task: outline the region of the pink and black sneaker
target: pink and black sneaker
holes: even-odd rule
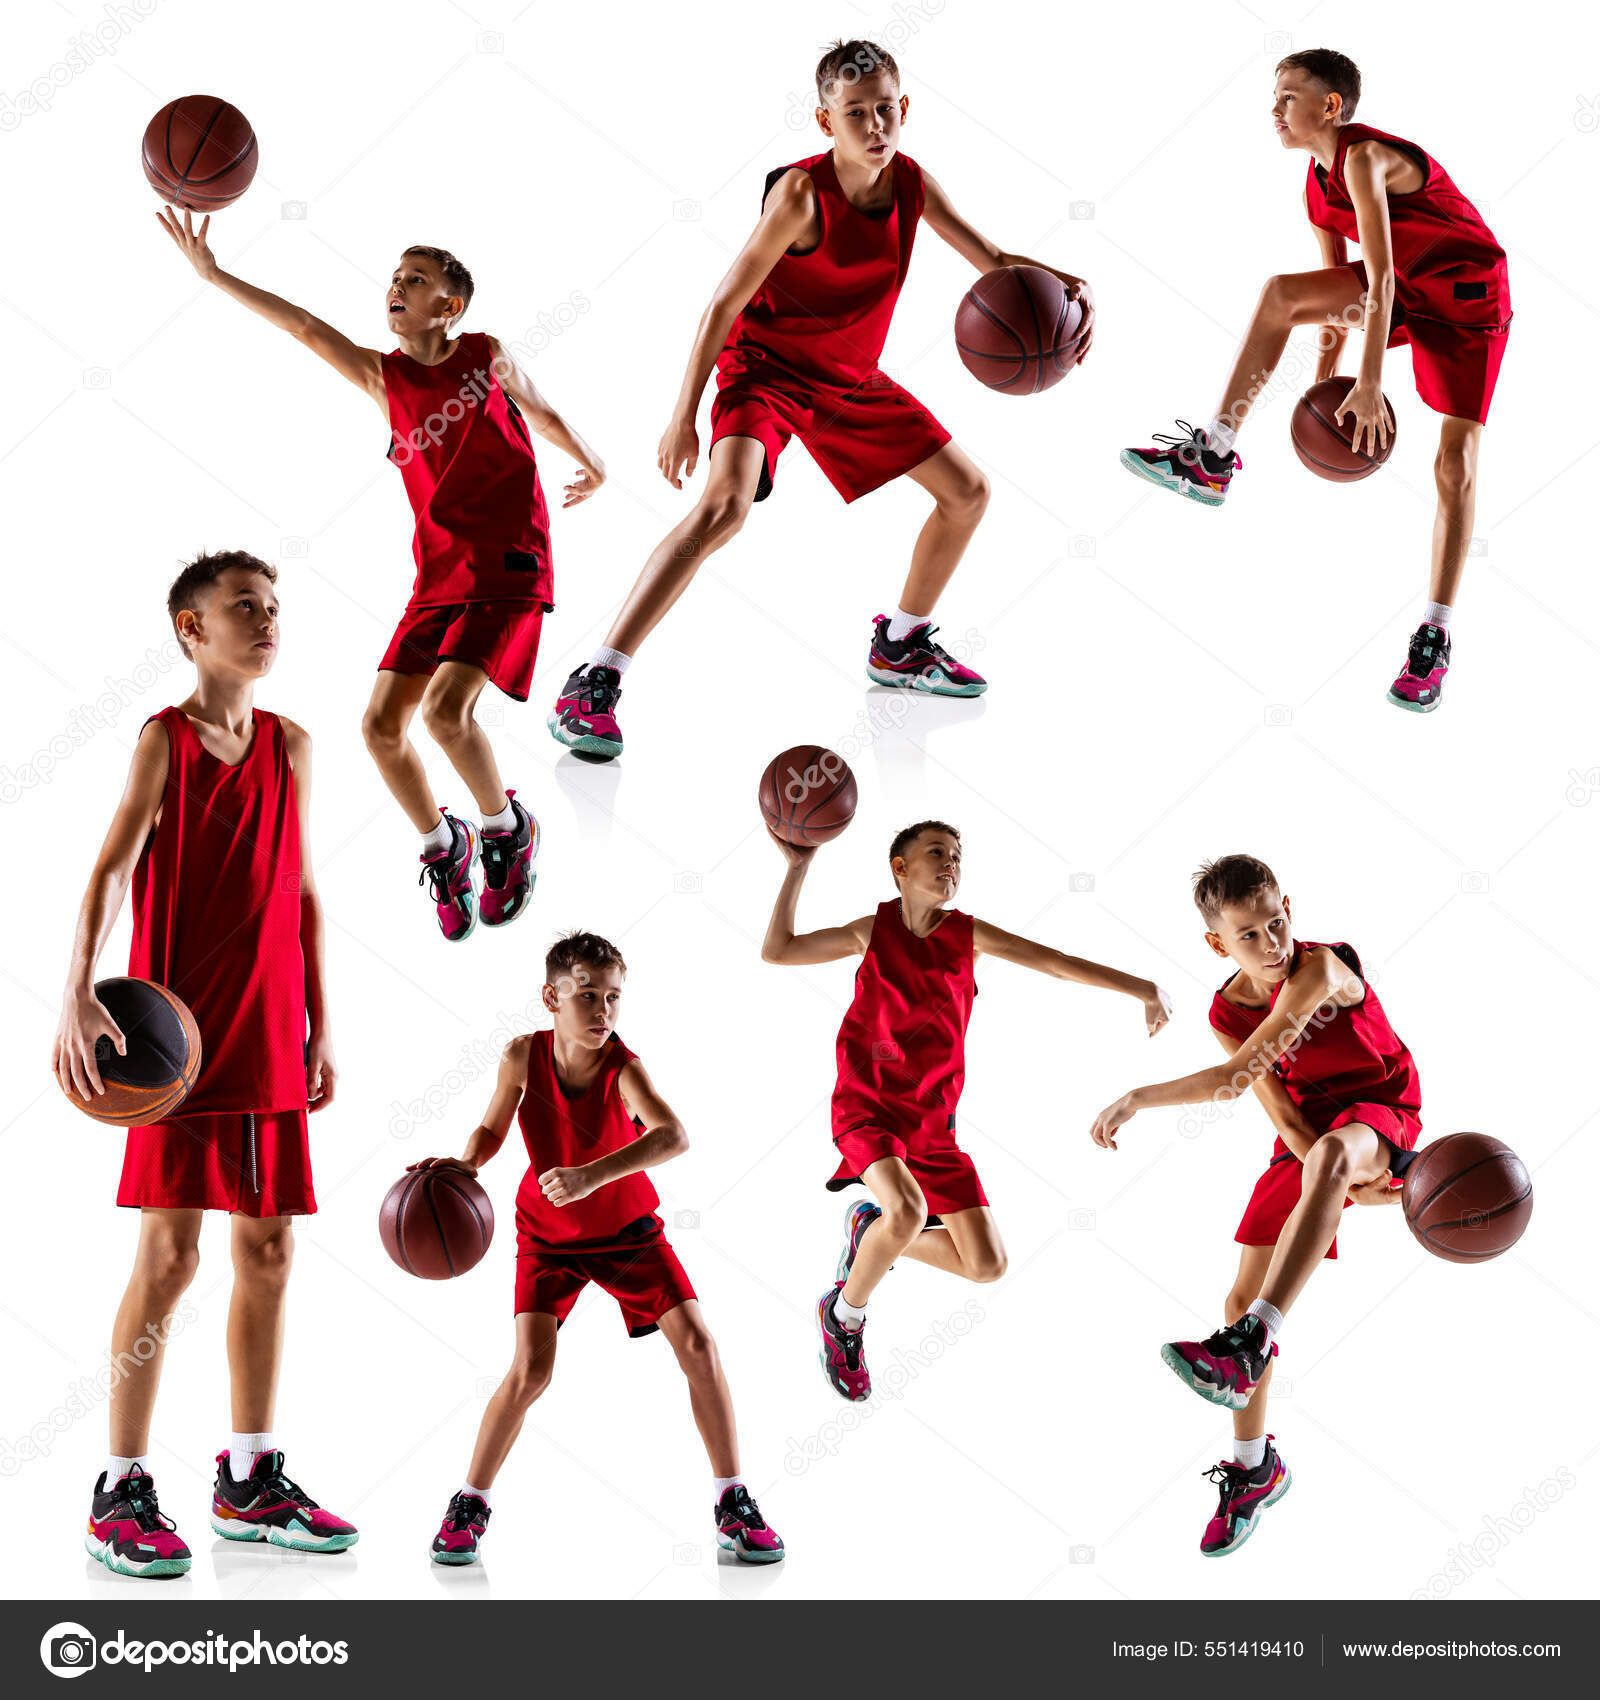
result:
[[[480,1496],[458,1491],[451,1501],[442,1524],[432,1543],[431,1556],[434,1563],[450,1566],[458,1566],[476,1563],[479,1558],[479,1546],[491,1513],[489,1506]]]
[[[740,1562],[763,1564],[781,1561],[786,1555],[782,1540],[763,1519],[756,1504],[743,1483],[736,1483],[724,1492],[714,1509],[718,1547],[733,1553]]]
[[[872,1202],[858,1199],[848,1207],[845,1220],[846,1236],[836,1272],[840,1290],[848,1280],[862,1238],[868,1227],[882,1215],[882,1209]]]
[[[1179,418],[1176,422],[1183,435],[1175,437],[1157,433],[1152,448],[1124,448],[1119,456],[1122,465],[1141,478],[1205,505],[1222,506],[1235,472],[1243,469],[1242,459],[1235,453],[1220,454],[1212,452],[1206,432]]]
[[[938,628],[926,621],[914,627],[904,639],[897,641],[888,636],[889,617],[880,615],[874,618],[874,633],[867,666],[868,677],[876,684],[945,696],[974,697],[987,691],[987,682],[978,674],[955,659],[932,639]]]
[[[218,1536],[235,1541],[258,1541],[299,1551],[336,1553],[355,1545],[359,1537],[356,1527],[322,1508],[283,1472],[284,1452],[275,1451],[260,1453],[246,1479],[237,1482],[231,1474],[229,1451],[217,1455],[218,1470],[211,1513],[211,1527]]]
[[[611,761],[622,753],[623,738],[614,712],[621,693],[621,674],[608,666],[584,665],[570,675],[553,710],[547,718],[547,726],[553,737],[580,757],[597,762]]]
[[[1255,1316],[1247,1316],[1236,1324],[1220,1330],[1203,1342],[1168,1343],[1161,1348],[1161,1359],[1200,1397],[1233,1410],[1245,1409],[1271,1358],[1279,1352],[1276,1343],[1266,1347],[1264,1325]]]
[[[422,855],[418,884],[428,881],[435,906],[440,930],[447,942],[460,942],[470,934],[477,920],[477,902],[472,883],[472,866],[478,855],[479,836],[476,828],[441,808],[441,815],[453,831],[450,847],[432,856]]]
[[[1443,682],[1450,662],[1451,640],[1447,629],[1431,623],[1423,623],[1409,641],[1407,664],[1391,685],[1387,694],[1390,702],[1410,712],[1427,713],[1437,708],[1441,699]]]
[[[515,798],[515,792],[508,789],[507,796],[517,821],[513,829],[503,832],[484,831],[480,844],[484,883],[480,901],[480,914],[485,927],[505,926],[526,909],[537,877],[532,867],[539,853],[540,833],[537,821]]]
[[[1219,1486],[1219,1504],[1202,1537],[1200,1549],[1203,1556],[1224,1556],[1239,1549],[1253,1533],[1262,1510],[1282,1499],[1293,1481],[1269,1434],[1264,1460],[1255,1470],[1248,1470],[1234,1461],[1223,1460],[1206,1472],[1207,1478]]]
[[[865,1401],[871,1394],[871,1382],[864,1355],[864,1325],[852,1330],[844,1328],[837,1318],[833,1302],[845,1283],[839,1281],[821,1296],[816,1307],[821,1344],[819,1356],[827,1381],[841,1397],[853,1402]]]
[[[136,1463],[128,1474],[108,1486],[104,1471],[96,1481],[84,1542],[88,1554],[117,1574],[135,1577],[171,1577],[188,1573],[192,1560],[191,1552],[176,1532],[175,1523],[160,1513],[153,1478]]]

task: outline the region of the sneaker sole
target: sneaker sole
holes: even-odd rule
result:
[[[160,1578],[184,1575],[191,1569],[192,1558],[159,1558],[138,1564],[121,1557],[107,1543],[99,1541],[90,1533],[86,1533],[84,1543],[86,1552],[113,1573],[136,1578]]]
[[[908,689],[938,696],[970,698],[984,694],[988,687],[986,680],[966,686],[929,683],[924,675],[908,675],[877,669],[869,663],[866,670],[870,680],[879,685],[891,688]]]
[[[1416,713],[1431,713],[1440,705],[1443,696],[1436,696],[1432,702],[1425,704],[1417,703],[1398,694],[1391,689],[1387,694],[1387,701],[1406,711]]]
[[[1287,1492],[1292,1483],[1292,1476],[1285,1465],[1283,1480],[1273,1492],[1263,1499],[1245,1525],[1244,1530],[1235,1540],[1226,1546],[1210,1549],[1201,1548],[1201,1556],[1208,1558],[1228,1556],[1238,1551],[1253,1535],[1259,1522],[1261,1514],[1265,1509],[1276,1504]]]
[[[530,905],[537,879],[536,866],[541,844],[542,833],[535,819],[531,848],[527,869],[527,887],[520,903],[510,914],[494,919],[483,913],[481,898],[478,905],[478,913],[484,927],[491,928],[506,926],[519,917]]]
[[[1121,465],[1141,479],[1158,487],[1167,489],[1203,505],[1217,508],[1224,504],[1225,496],[1198,490],[1192,481],[1163,473],[1128,451],[1123,451],[1119,457]]]
[[[360,1534],[336,1535],[320,1538],[297,1534],[274,1525],[256,1524],[242,1524],[237,1520],[222,1520],[213,1514],[210,1519],[212,1531],[224,1539],[243,1542],[255,1541],[290,1550],[313,1552],[342,1552],[357,1543]]]
[[[603,738],[588,734],[574,737],[566,732],[558,715],[553,712],[547,717],[547,728],[556,741],[583,758],[599,762],[616,759],[623,752],[622,741]]]
[[[820,1340],[819,1360],[830,1389],[848,1403],[864,1403],[871,1395],[870,1378],[866,1389],[859,1394],[853,1394],[840,1387],[834,1378],[834,1373],[831,1366],[831,1349],[821,1321],[819,1300],[814,1312]]]
[[[480,1560],[477,1553],[459,1554],[432,1552],[430,1556],[433,1563],[451,1567],[460,1567],[476,1563]]]
[[[782,1549],[771,1551],[743,1547],[738,1542],[719,1533],[717,1537],[718,1546],[723,1550],[732,1552],[740,1562],[755,1564],[765,1564],[779,1562],[785,1558],[786,1552]]]
[[[1195,1393],[1208,1402],[1235,1411],[1245,1409],[1254,1394],[1241,1395],[1212,1388],[1195,1380],[1191,1367],[1173,1345],[1167,1344],[1161,1348],[1161,1360]]]

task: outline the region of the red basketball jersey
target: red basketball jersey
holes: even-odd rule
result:
[[[1359,242],[1356,214],[1344,180],[1348,147],[1363,141],[1377,141],[1412,157],[1425,174],[1422,186],[1414,192],[1387,196],[1398,300],[1408,316],[1429,318],[1468,328],[1501,329],[1511,320],[1507,257],[1477,210],[1435,160],[1415,144],[1362,124],[1350,123],[1339,130],[1332,170],[1327,172],[1312,158],[1306,184],[1307,207],[1312,224]]]
[[[1420,1113],[1420,1080],[1410,1052],[1394,1031],[1371,984],[1366,982],[1362,1004],[1338,1010],[1324,1020],[1325,1011],[1318,1011],[1294,1048],[1276,1063],[1275,1070],[1293,1100],[1320,1133],[1326,1131],[1343,1111],[1359,1104],[1389,1108],[1395,1116],[1416,1123]],[[1233,1004],[1222,995],[1231,979],[1214,996],[1210,1017],[1212,1026],[1242,1043],[1254,1033],[1269,1012]],[[1352,946],[1340,942],[1329,946],[1353,973],[1361,977],[1360,960]],[[1302,940],[1295,944],[1290,973],[1299,966],[1303,952],[1323,947]],[[1268,1011],[1275,1004],[1284,981],[1274,988]]]
[[[964,1081],[964,1040],[975,994],[972,916],[952,909],[931,935],[920,939],[906,927],[898,898],[878,906],[869,945],[858,968],[854,996],[837,1038],[837,1081],[831,1104],[834,1136],[862,1125],[881,1107],[924,1115],[936,1111],[955,1113]]]
[[[817,246],[801,254],[783,253],[734,324],[717,364],[723,383],[740,376],[770,376],[774,382],[843,390],[854,388],[875,372],[906,275],[925,196],[922,171],[910,157],[897,153],[892,162],[894,198],[886,214],[872,215],[855,208],[841,190],[831,150],[769,173],[763,198],[789,169],[807,170],[815,187],[823,234]]]
[[[559,1207],[545,1199],[537,1178],[552,1167],[579,1167],[631,1144],[641,1132],[624,1105],[618,1082],[620,1071],[635,1056],[614,1033],[606,1044],[597,1076],[583,1093],[572,1097],[562,1086],[555,1068],[553,1033],[547,1030],[532,1035],[527,1082],[517,1114],[530,1162],[517,1194],[516,1211],[518,1237],[557,1247],[575,1242],[590,1246],[611,1242],[627,1225],[655,1213],[660,1199],[647,1174],[638,1170],[602,1187],[581,1200]]]
[[[462,335],[447,360],[429,367],[396,350],[383,356],[382,365],[392,435],[389,456],[400,468],[416,521],[413,550],[417,568],[412,605],[433,606],[482,601],[525,601],[554,606],[546,505],[526,422],[497,379],[488,336],[474,333]]]
[[[129,974],[163,984],[190,1007],[201,1035],[202,1065],[196,1084],[180,1108],[179,1115],[296,1110],[307,1107],[305,965],[301,942],[301,852],[296,789],[280,719],[269,711],[253,710],[255,733],[242,763],[230,767],[206,749],[185,713],[174,705],[153,716],[167,729],[169,769],[159,819],[135,866]]]

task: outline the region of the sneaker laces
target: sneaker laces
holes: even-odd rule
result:
[[[838,1319],[836,1310],[829,1306],[834,1328],[834,1337],[843,1351],[849,1372],[859,1372],[863,1347],[864,1325],[848,1330]]]
[[[118,1502],[127,1506],[129,1514],[143,1533],[176,1532],[176,1523],[160,1512],[153,1479],[136,1464],[128,1475],[118,1485]]]
[[[440,907],[455,902],[455,895],[451,888],[457,869],[457,858],[455,854],[456,838],[454,827],[450,849],[441,856],[423,861],[418,881],[419,886],[426,880],[430,883],[434,900]]]
[[[1243,1491],[1247,1484],[1247,1478],[1251,1472],[1235,1461],[1222,1460],[1203,1473],[1206,1478],[1219,1487],[1220,1497],[1218,1516],[1226,1515],[1233,1499]]]
[[[588,671],[574,678],[579,710],[589,714],[608,714],[616,704],[621,692],[621,676],[615,669],[602,666],[591,666]]]
[[[251,1478],[264,1488],[269,1488],[287,1500],[307,1509],[320,1509],[319,1504],[285,1474],[283,1469],[284,1455],[281,1450],[270,1455],[273,1461],[272,1465],[263,1475],[257,1476],[253,1473]]]
[[[1443,628],[1425,623],[1413,633],[1408,646],[1407,672],[1416,677],[1427,677],[1442,656],[1448,640],[1448,633]],[[1440,634],[1440,640],[1435,640],[1430,634],[1436,632]]]
[[[447,1527],[457,1530],[466,1529],[476,1524],[480,1530],[487,1524],[491,1511],[487,1504],[477,1496],[458,1492],[452,1499],[447,1510],[445,1522]],[[469,1499],[481,1509],[477,1512],[469,1512],[466,1507]]]
[[[1211,450],[1205,430],[1179,418],[1174,422],[1187,436],[1156,433],[1152,439],[1156,445],[1167,445],[1170,453],[1185,465],[1204,467],[1204,459],[1208,455],[1225,470],[1231,467],[1236,457],[1232,452],[1225,454]]]
[[[742,1484],[730,1490],[733,1500],[731,1514],[739,1519],[748,1529],[763,1529],[767,1527],[754,1500],[749,1494],[747,1489]]]
[[[522,849],[518,827],[514,827],[503,833],[485,833],[480,842],[480,853],[486,884],[496,890],[502,889],[507,883],[512,865]]]

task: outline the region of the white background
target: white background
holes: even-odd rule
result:
[[[1592,229],[1581,209],[1600,163],[1593,19],[1536,6],[1398,7],[1357,26],[1341,8],[1061,9],[1012,4],[629,7],[158,4],[76,75],[51,72],[105,13],[77,0],[7,21],[1,476],[8,545],[3,727],[9,1196],[0,1334],[6,1593],[81,1597],[1308,1597],[1569,1595],[1591,1590],[1596,1318],[1593,1278],[1596,791]],[[313,1121],[320,1213],[301,1225],[279,1425],[293,1474],[363,1531],[353,1555],[317,1561],[212,1541],[205,1522],[212,1456],[226,1441],[226,1224],[208,1222],[191,1324],[172,1345],[152,1443],[162,1500],[198,1555],[185,1582],[141,1589],[86,1560],[79,1531],[105,1443],[102,1407],[50,1434],[47,1457],[23,1462],[20,1443],[100,1367],[138,1222],[112,1207],[122,1140],[67,1107],[45,1071],[75,911],[144,716],[188,692],[188,669],[161,661],[166,585],[194,550],[229,546],[278,560],[286,642],[260,702],[302,721],[317,740],[313,848],[327,905],[340,1101]],[[651,545],[687,508],[653,464],[698,313],[754,219],[766,170],[816,150],[810,67],[839,30],[893,45],[912,104],[904,143],[986,235],[1093,280],[1101,325],[1091,362],[1043,399],[990,396],[960,369],[949,324],[971,273],[925,230],[884,359],[989,473],[995,497],[940,616],[993,684],[981,703],[906,702],[864,683],[869,617],[893,604],[925,498],[907,483],[845,508],[797,445],[743,535],[711,562],[628,676],[625,759],[602,771],[563,758],[541,722],[568,668],[598,640]],[[447,949],[415,884],[414,841],[360,745],[359,716],[410,583],[409,515],[371,403],[187,271],[158,228],[137,155],[147,116],[194,89],[227,95],[259,129],[261,175],[213,231],[222,264],[381,344],[384,280],[405,243],[448,245],[479,279],[468,327],[533,343],[532,375],[608,461],[610,486],[554,526],[558,593],[530,705],[485,699],[502,763],[546,832],[536,903],[513,929]],[[1237,1257],[1231,1234],[1272,1135],[1253,1103],[1188,1139],[1173,1111],[1140,1117],[1114,1157],[1090,1146],[1090,1118],[1119,1091],[1215,1061],[1205,1010],[1219,978],[1187,893],[1199,860],[1244,848],[1278,868],[1304,937],[1353,940],[1423,1072],[1427,1137],[1469,1126],[1509,1139],[1535,1175],[1535,1223],[1515,1253],[1480,1269],[1425,1258],[1395,1212],[1357,1212],[1287,1326],[1272,1420],[1296,1484],[1244,1552],[1221,1567],[1197,1555],[1227,1425],[1160,1366],[1158,1344],[1214,1327]],[[1286,386],[1242,438],[1246,469],[1222,513],[1137,485],[1114,458],[1180,414],[1204,421],[1263,277],[1317,264],[1299,205],[1304,156],[1281,154],[1267,116],[1276,58],[1327,39],[1363,65],[1363,118],[1421,141],[1480,205],[1510,254],[1516,324],[1483,450],[1480,511],[1443,712],[1413,718],[1383,700],[1423,598],[1435,429],[1396,350],[1384,373],[1400,426],[1390,467],[1358,487],[1316,483],[1291,455]],[[579,923],[617,937],[632,967],[621,1029],[690,1128],[694,1148],[655,1178],[736,1390],[747,1478],[793,1555],[765,1574],[716,1564],[706,1467],[667,1347],[627,1340],[611,1301],[591,1295],[563,1331],[555,1378],[499,1482],[484,1566],[446,1574],[426,1552],[511,1344],[513,1148],[485,1173],[501,1226],[486,1262],[453,1284],[411,1281],[379,1249],[377,1202],[408,1160],[458,1149],[487,1100],[484,1041],[529,1025],[552,933]],[[1134,1005],[986,964],[962,1118],[1012,1257],[1005,1281],[979,1290],[905,1263],[873,1302],[875,1403],[846,1407],[817,1372],[810,1310],[838,1255],[826,1103],[851,965],[796,972],[762,965],[756,947],[780,872],[753,803],[762,763],[800,739],[854,752],[860,817],[813,870],[801,921],[840,922],[891,895],[883,854],[895,827],[937,813],[965,831],[965,909],[1168,985],[1177,1019],[1147,1044]],[[21,115],[15,97],[35,77],[51,84],[49,109]],[[430,751],[441,802],[468,801]],[[101,965],[123,971],[126,917]]]

